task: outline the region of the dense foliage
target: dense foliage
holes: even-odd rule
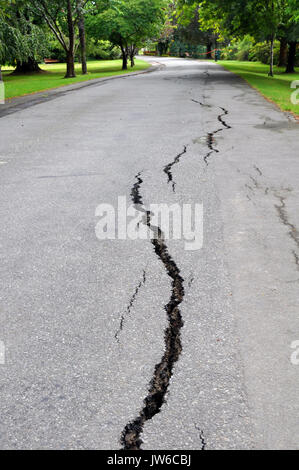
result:
[[[83,73],[87,73],[86,59],[112,59],[122,57],[125,70],[129,59],[134,66],[134,57],[138,50],[145,48],[162,55],[169,54],[184,57],[212,58],[214,49],[221,49],[223,59],[258,61],[269,64],[271,76],[274,64],[285,65],[287,72],[294,72],[294,68],[298,63],[297,43],[299,36],[299,0],[154,0],[0,0],[0,64],[8,63],[16,65],[16,70],[23,73],[39,70],[38,63],[46,57],[67,62],[66,77],[75,77],[74,60],[81,60]]]

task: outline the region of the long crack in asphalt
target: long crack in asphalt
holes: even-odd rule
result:
[[[222,107],[219,108],[224,112],[222,114],[218,115],[217,120],[221,123],[223,127],[216,130],[207,134],[206,141],[209,151],[204,157],[204,161],[208,167],[209,163],[209,160],[213,153],[219,153],[219,150],[214,146],[215,142],[215,135],[227,129],[228,130],[233,128],[225,122],[224,117],[228,115],[228,110]],[[198,104],[203,107],[212,107],[209,105],[205,104],[202,102],[192,99],[191,101]]]
[[[222,132],[226,129],[231,129],[231,125],[230,127],[223,118],[224,118],[224,116],[228,115],[228,111],[224,108],[220,107],[220,108],[223,112],[223,114],[218,115],[217,119],[223,126],[223,128],[218,129],[212,132],[207,134],[207,144],[210,151],[204,156],[204,160],[207,166],[209,165],[209,160],[212,154],[215,153],[219,153],[219,150],[214,146],[215,142],[215,138],[216,134]]]
[[[155,367],[154,374],[149,386],[148,394],[144,400],[144,405],[137,417],[126,425],[121,436],[121,442],[123,450],[140,450],[143,442],[141,438],[145,423],[150,420],[161,411],[162,406],[165,402],[168,389],[173,372],[174,366],[179,359],[182,351],[181,334],[181,330],[184,324],[179,307],[183,300],[185,295],[184,280],[177,265],[168,252],[164,234],[159,226],[155,226],[151,223],[153,214],[144,208],[142,196],[140,190],[143,181],[140,172],[135,177],[136,181],[131,192],[131,197],[136,209],[144,214],[142,221],[150,230],[153,234],[151,241],[156,254],[163,264],[169,277],[172,281],[172,292],[169,302],[165,307],[168,319],[168,325],[165,331],[164,337],[165,343],[165,351],[161,360]],[[219,107],[224,112],[218,116],[218,120],[223,127],[213,132],[207,134],[207,144],[210,151],[205,155],[204,160],[207,165],[209,159],[213,153],[219,153],[218,149],[214,147],[215,139],[216,134],[226,129],[232,129],[223,118],[229,113],[225,108]],[[168,184],[172,183],[173,192],[175,192],[176,184],[173,178],[172,167],[178,163],[183,155],[188,151],[185,145],[183,151],[175,157],[174,161],[164,167],[164,172],[168,177]],[[205,450],[207,445],[203,431],[199,429],[200,434],[201,446],[201,450]],[[192,101],[204,107],[211,107],[211,106],[192,99]],[[141,287],[137,288],[136,295]],[[133,297],[133,303],[136,296]],[[207,79],[209,75],[207,71]]]
[[[158,226],[153,226],[151,222],[153,214],[144,208],[140,188],[143,181],[140,173],[136,175],[136,182],[132,189],[131,196],[136,209],[144,214],[143,222],[150,230],[153,234],[151,242],[158,257],[163,264],[169,277],[172,281],[172,291],[170,299],[168,303],[165,307],[168,319],[168,325],[165,331],[164,339],[165,341],[165,351],[161,360],[155,367],[153,377],[150,383],[148,394],[144,400],[144,405],[138,417],[126,425],[121,438],[121,442],[124,450],[140,450],[142,443],[141,436],[145,423],[159,413],[164,403],[172,375],[175,363],[178,361],[182,351],[181,334],[181,330],[183,326],[183,320],[179,307],[183,300],[185,295],[184,284],[184,280],[180,274],[180,271],[175,262],[169,254],[167,246],[165,242],[163,231]]]
[[[174,193],[175,191],[176,183],[173,179],[172,168],[174,165],[178,164],[181,158],[187,151],[187,147],[185,144],[183,151],[175,157],[174,161],[165,166],[163,171],[168,177],[168,184],[172,183],[172,187]]]

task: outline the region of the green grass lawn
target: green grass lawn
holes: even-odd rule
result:
[[[5,84],[5,98],[7,99],[63,86],[75,83],[102,77],[106,77],[144,70],[150,67],[150,64],[141,60],[136,60],[136,64],[134,68],[129,67],[127,71],[121,71],[122,64],[122,60],[111,60],[107,61],[92,61],[88,62],[88,75],[82,75],[80,64],[76,64],[77,78],[64,79],[66,64],[60,64],[42,65],[41,67],[44,73],[40,73],[27,75],[11,75],[13,68],[3,66],[3,77]]]
[[[294,74],[285,74],[284,72],[285,68],[281,68],[275,67],[275,78],[269,77],[268,78],[269,66],[263,64],[258,62],[221,61],[219,61],[219,64],[240,76],[244,79],[251,85],[263,94],[267,98],[276,103],[279,107],[285,111],[290,111],[294,113],[298,116],[299,114],[299,104],[295,105],[291,103],[291,93],[295,91],[290,87],[292,80],[299,80],[299,72]]]

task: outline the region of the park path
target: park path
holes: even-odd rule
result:
[[[299,366],[291,359],[293,342],[299,340],[299,194],[298,125],[238,78],[215,64],[190,60],[159,58],[162,67],[153,73],[95,84],[16,111],[0,119],[0,280],[0,340],[5,347],[5,364],[0,364],[0,407],[1,421],[0,444],[1,449],[120,449],[199,449],[298,448],[299,436],[298,411]],[[204,204],[204,237],[202,250],[186,251],[184,240],[150,241],[96,239],[96,209],[102,202],[117,207],[118,197],[123,195],[143,213],[145,226],[156,231],[147,208],[154,203]]]

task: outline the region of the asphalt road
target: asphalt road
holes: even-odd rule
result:
[[[292,343],[299,339],[299,125],[235,76],[212,63],[175,59],[160,59],[163,66],[156,72],[99,83],[68,93],[53,94],[50,99],[30,107],[20,107],[0,119],[0,340],[5,346],[5,364],[0,365],[0,448],[5,449],[115,449],[140,444],[142,449],[299,449],[299,366],[291,363]],[[184,240],[171,240],[155,247],[151,241],[99,240],[96,236],[96,209],[102,202],[116,206],[119,195],[148,206],[153,203],[203,203],[204,215],[204,241],[202,250],[186,252]],[[174,318],[170,323],[164,306]],[[169,168],[174,186],[168,183]]]

